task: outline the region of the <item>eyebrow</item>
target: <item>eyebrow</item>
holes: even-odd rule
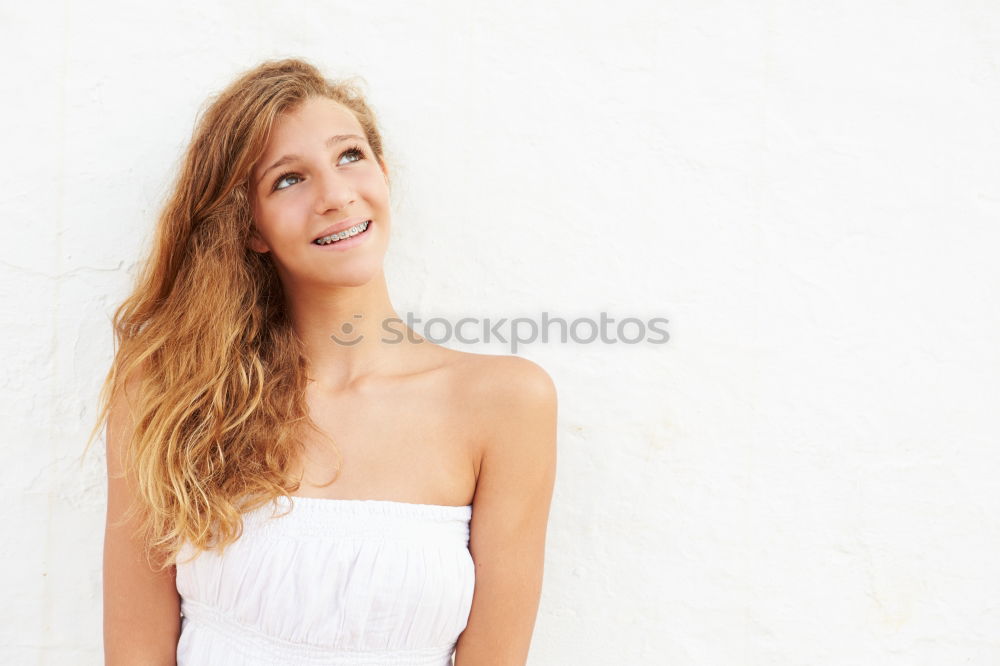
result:
[[[275,168],[292,161],[300,159],[300,155],[288,154],[280,158],[263,171],[257,181],[258,187],[268,172]],[[363,141],[367,141],[364,137],[354,134],[339,134],[329,137],[324,143],[324,147],[329,148],[339,142],[349,139],[357,139]]]

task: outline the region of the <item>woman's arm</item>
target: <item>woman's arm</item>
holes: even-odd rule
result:
[[[481,395],[482,412],[489,423],[474,499],[469,548],[475,563],[475,589],[469,620],[456,645],[455,666],[523,666],[526,662],[541,594],[547,523],[555,479],[557,403],[556,387],[547,373],[537,364],[519,357],[500,357],[488,374],[489,386]]]
[[[176,589],[173,566],[159,573],[153,571],[144,558],[142,545],[130,536],[136,527],[134,521],[119,525],[132,498],[132,485],[122,478],[121,454],[132,425],[125,402],[120,393],[111,405],[107,433],[108,498],[103,561],[103,623],[105,666],[175,666],[177,644],[180,632],[180,600]]]

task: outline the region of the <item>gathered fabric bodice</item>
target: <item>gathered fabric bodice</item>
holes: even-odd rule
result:
[[[177,648],[177,666],[351,665],[450,666],[456,641],[468,622],[476,575],[468,546],[472,506],[418,504],[381,500],[349,500],[296,497],[283,497],[243,515],[243,534],[221,554],[207,550],[185,563],[194,550],[186,543],[177,557],[176,586],[181,599],[182,626]]]

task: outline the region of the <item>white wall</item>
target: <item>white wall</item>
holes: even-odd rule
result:
[[[1000,209],[1000,8],[995,2],[705,2],[306,2],[32,3],[2,3],[4,91],[0,266],[4,437],[0,657],[3,664],[101,664],[101,563],[105,489],[103,446],[76,466],[111,352],[109,318],[128,285],[198,110],[207,96],[262,59],[301,54],[336,76],[361,74],[382,121],[398,187],[389,279],[397,310],[425,316],[461,316],[666,317],[671,338],[666,345],[532,344],[517,351],[547,367],[559,386],[561,413],[559,468],[550,526],[544,590],[529,665],[669,664],[683,666],[1000,664],[1000,489],[997,439]],[[451,345],[477,352],[510,353],[501,347]]]

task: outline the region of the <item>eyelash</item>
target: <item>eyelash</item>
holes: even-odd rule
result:
[[[365,158],[365,154],[363,149],[359,144],[348,148],[341,153],[340,158],[350,153],[354,153],[358,155],[358,159],[355,162]],[[275,180],[272,186],[272,191],[278,191],[286,189],[288,187],[281,188],[277,188],[277,185],[286,178],[291,175],[299,175],[292,171],[286,171],[278,176]]]

